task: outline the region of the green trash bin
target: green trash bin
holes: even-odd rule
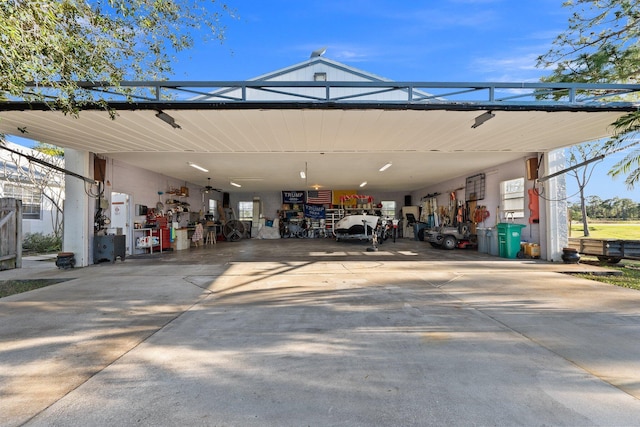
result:
[[[519,251],[520,251],[521,233],[522,229],[527,226],[522,224],[510,223],[497,223],[498,235],[499,256],[505,258],[516,258]]]

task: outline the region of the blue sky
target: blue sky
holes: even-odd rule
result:
[[[222,45],[212,41],[178,57],[176,77],[200,80],[246,79],[305,60],[313,50],[325,46],[329,49],[325,56],[394,80],[461,81],[536,81],[543,71],[535,69],[535,58],[547,50],[553,37],[565,28],[568,11],[561,7],[562,0],[457,0],[421,1],[339,0],[311,1],[230,1],[230,5],[235,7],[239,18],[235,20],[224,19],[227,25],[226,40]]]
[[[227,2],[236,10],[238,18],[233,20],[226,19],[226,39],[224,43],[213,42],[202,44],[177,58],[175,80],[244,80],[303,61],[316,49],[327,46],[326,57],[393,80],[404,81],[447,81],[451,82],[490,81],[531,82],[550,72],[536,68],[536,58],[547,51],[555,37],[566,28],[570,10],[562,7],[563,0],[468,0],[408,1],[363,0],[285,1],[243,1]],[[628,197],[640,202],[640,190],[627,191],[623,177],[614,180],[606,174],[610,166],[623,156],[621,152],[597,164],[593,177],[586,190],[587,195],[598,195],[604,199],[615,197]],[[578,191],[574,179],[567,175],[568,195]]]
[[[216,41],[203,43],[198,38],[196,48],[176,56],[174,80],[244,80],[306,60],[312,51],[327,46],[326,57],[392,80],[405,81],[440,81],[445,82],[494,81],[526,82],[535,81],[549,72],[536,67],[536,58],[548,50],[554,38],[566,28],[570,10],[562,7],[563,0],[394,0],[329,0],[317,1],[271,0],[226,0],[227,4],[236,10],[237,19],[224,19],[226,38],[222,44]],[[605,199],[616,196],[627,197],[640,201],[640,190],[628,191],[622,179],[612,180],[606,173],[615,160],[621,158],[619,154],[598,165],[593,179],[587,188],[587,195],[596,194]],[[572,179],[568,179],[569,195],[575,191]]]

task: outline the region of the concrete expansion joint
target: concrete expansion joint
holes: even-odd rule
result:
[[[367,270],[381,268],[385,266],[385,263],[381,262],[368,262],[364,263],[360,262],[354,263],[353,262],[347,263],[339,263],[345,270],[351,274],[362,274],[362,270]],[[392,272],[387,272],[390,274]]]
[[[522,337],[528,341],[543,349],[557,357],[562,359],[589,375],[621,391],[637,400],[640,400],[640,396],[625,388],[593,370],[591,370],[572,359],[567,357],[561,353],[546,345],[544,343],[525,333],[507,325],[494,317],[476,308],[476,310],[489,318],[493,321],[501,325],[510,331]]]
[[[453,282],[457,281],[462,278],[466,276],[465,274],[456,274],[455,276],[448,280],[443,283],[438,284],[434,284],[433,286],[438,288],[442,288]]]
[[[460,273],[455,273],[454,277],[451,278],[443,281],[440,281],[436,282],[431,280],[427,280],[422,277],[416,274],[416,278],[434,288],[441,289],[449,284],[462,278],[466,276],[466,274]]]
[[[206,291],[205,293],[210,294],[215,293],[207,287],[211,285],[211,284],[216,278],[216,276],[184,276],[180,279],[187,283],[194,286]],[[198,278],[207,277],[206,283],[198,283],[202,281],[197,279]]]

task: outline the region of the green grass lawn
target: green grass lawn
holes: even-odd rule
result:
[[[589,237],[594,238],[610,238],[621,239],[640,240],[640,222],[594,222],[589,224]],[[571,237],[581,237],[584,235],[582,223],[580,223],[573,221],[570,228],[571,233]]]
[[[64,282],[69,279],[36,279],[34,280],[8,280],[0,281],[0,298],[15,294],[21,293],[58,283]]]
[[[576,276],[588,279],[623,287],[640,290],[640,262],[636,261],[624,260],[620,263],[615,265],[603,264],[598,264],[615,271],[618,271],[622,274],[612,275],[577,274]],[[596,258],[594,262],[598,262]]]
[[[640,261],[623,259],[619,264],[613,265],[598,262],[596,257],[583,256],[581,262],[595,263],[621,273],[617,275],[577,275],[580,277],[629,288],[640,290]],[[607,238],[633,240],[640,240],[640,223],[634,222],[595,222],[589,224],[589,238]],[[583,236],[583,232],[582,223],[573,222],[571,225],[571,237],[577,238]]]

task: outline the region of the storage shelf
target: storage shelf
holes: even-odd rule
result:
[[[149,253],[153,253],[155,250],[161,252],[163,251],[163,239],[162,234],[165,229],[159,228],[143,228],[141,229],[134,229],[134,245],[135,249],[144,251],[149,250]],[[136,233],[143,233],[143,235],[138,237],[135,236]],[[154,232],[158,234],[154,236]]]

